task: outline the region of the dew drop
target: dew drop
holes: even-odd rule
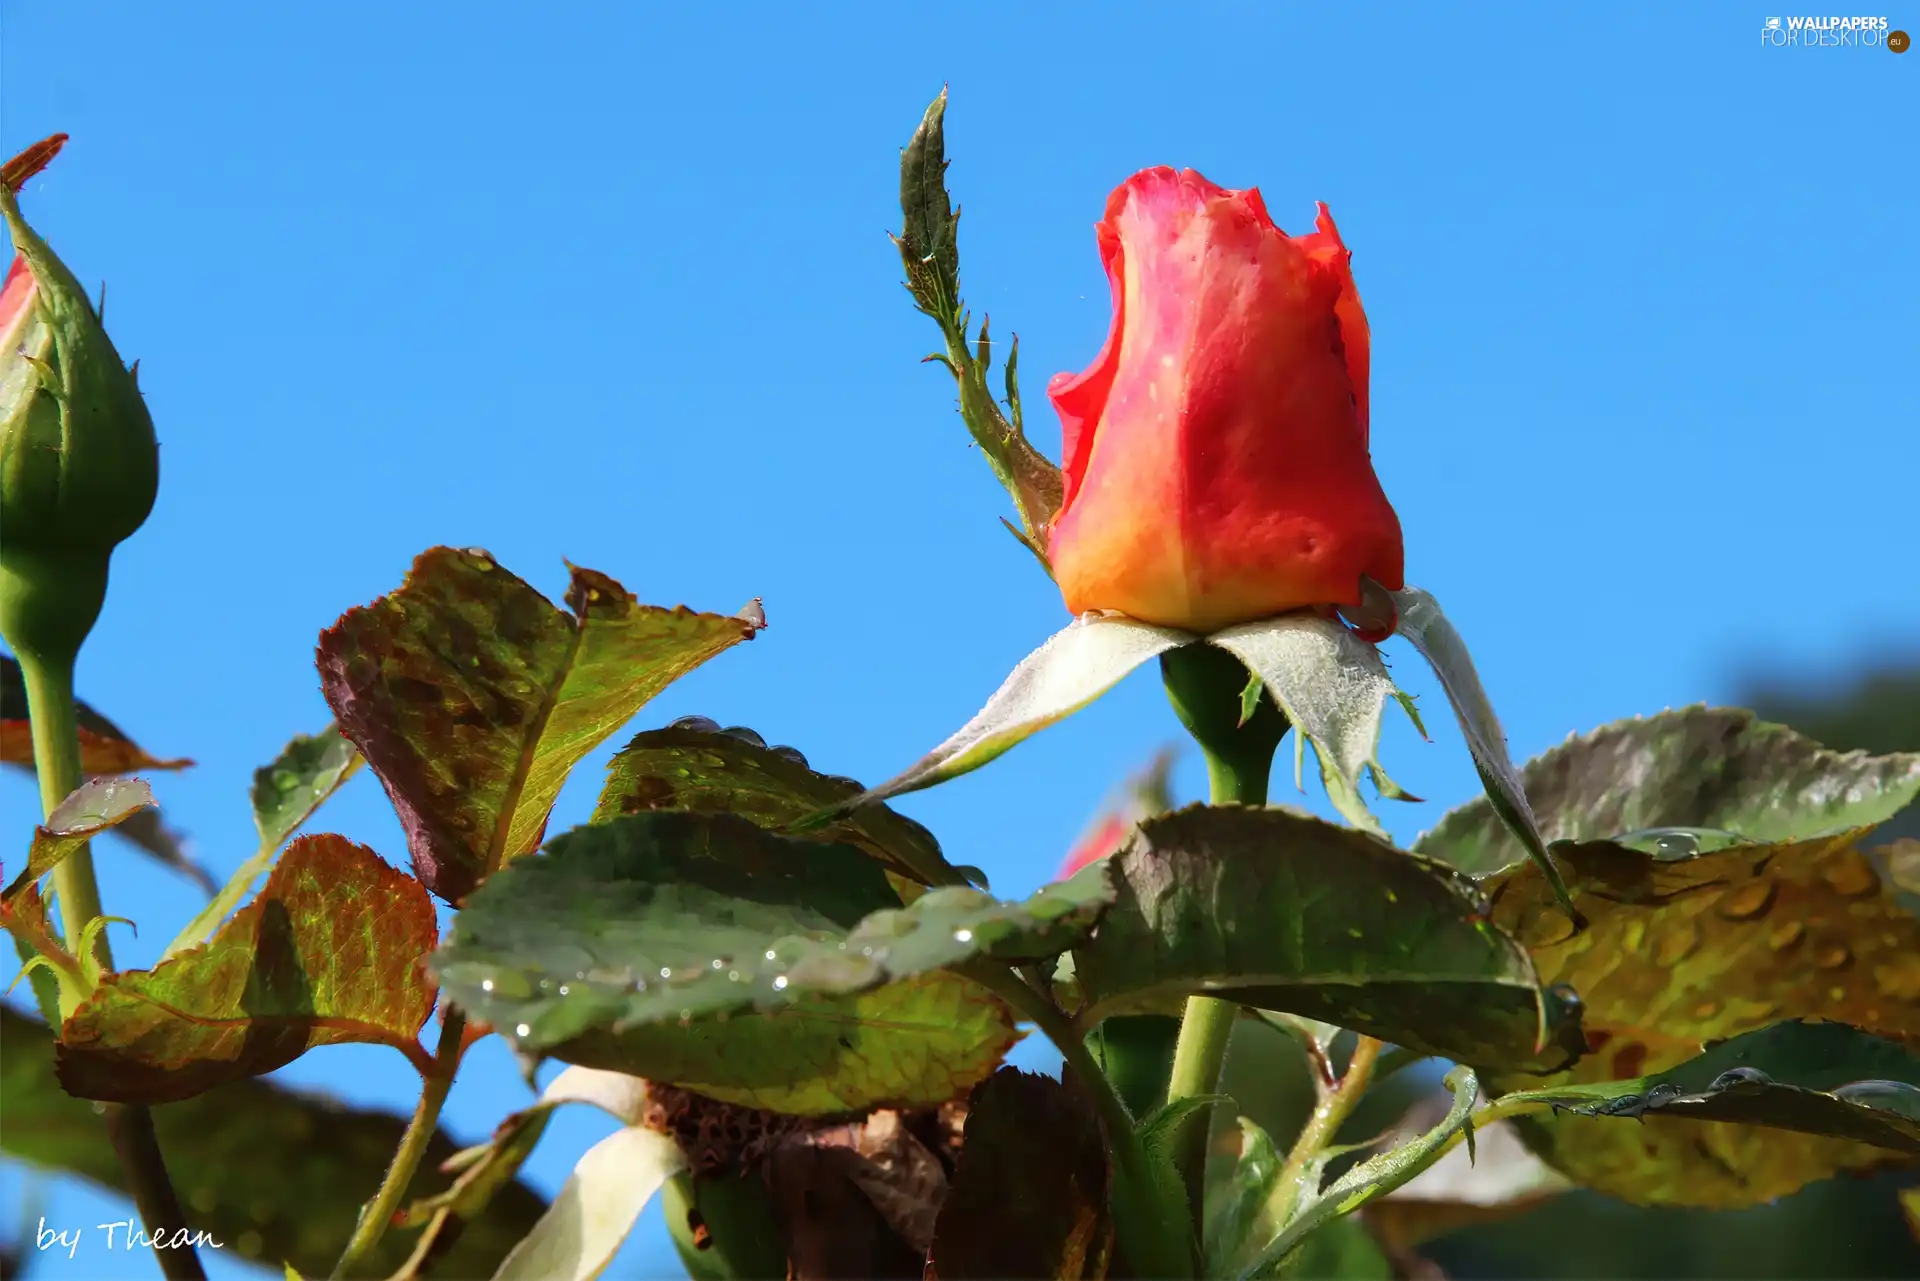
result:
[[[1764,1072],[1752,1067],[1741,1066],[1726,1070],[1714,1078],[1707,1088],[1709,1093],[1718,1092],[1739,1085],[1768,1085],[1772,1083],[1772,1078]]]
[[[772,981],[772,987],[776,990],[785,990],[790,982],[787,976],[782,975],[775,977]]]
[[[1525,941],[1529,947],[1543,947],[1556,945],[1572,938],[1575,932],[1572,920],[1560,908],[1546,907],[1536,913],[1525,930]]]
[[[717,971],[725,968],[725,961],[720,958],[716,958],[711,961],[711,968]]]
[[[742,972],[737,970],[728,970],[728,979],[734,982],[738,982],[742,980]]]
[[[1819,968],[1827,970],[1839,970],[1849,965],[1853,959],[1851,951],[1842,944],[1834,943],[1821,948],[1815,956],[1815,963]]]
[[[780,745],[770,749],[774,755],[802,769],[809,768],[809,763],[806,757],[798,750],[790,746]]]
[[[524,1038],[530,1035],[531,1029],[529,1025],[525,1023],[521,1023],[516,1026],[515,1033],[516,1037]]]
[[[1897,954],[1885,963],[1874,967],[1875,986],[1882,992],[1896,1000],[1909,1001],[1920,1000],[1920,954],[1908,952]]]
[[[669,724],[671,729],[695,731],[709,733],[717,733],[721,730],[717,722],[705,716],[692,715],[679,718]]]
[[[973,931],[966,928],[960,928],[953,931],[953,937],[955,941],[963,944],[970,942],[973,938]]]
[[[719,731],[724,735],[747,743],[752,746],[762,748],[766,746],[764,738],[758,733],[750,728],[742,726],[730,726]]]
[[[1717,906],[1718,914],[1729,921],[1744,921],[1760,917],[1772,906],[1777,890],[1777,883],[1770,877],[1762,877],[1729,890],[1720,897]]]
[[[1864,857],[1852,849],[1845,849],[1830,861],[1822,875],[1823,880],[1837,893],[1847,898],[1860,898],[1876,893],[1879,888],[1879,880],[1872,867]]]
[[[1678,964],[1696,951],[1702,941],[1698,926],[1692,920],[1683,920],[1656,935],[1651,956],[1657,966],[1666,967]]]
[[[764,958],[769,961],[772,961],[776,959],[776,952],[771,949],[764,952]]]
[[[489,978],[482,981],[481,988],[482,992],[490,993],[494,990],[495,984],[493,980]]]
[[[1789,920],[1774,928],[1768,936],[1768,943],[1775,951],[1783,951],[1792,947],[1802,940],[1806,932],[1804,924],[1796,920]]]
[[[570,994],[570,986],[563,984],[558,987],[558,996],[565,997]]]
[[[1833,1096],[1853,1104],[1895,1113],[1913,1119],[1920,1119],[1920,1089],[1908,1083],[1888,1080],[1864,1080],[1840,1086],[1832,1091]]]
[[[671,979],[672,975],[672,971],[671,967],[666,967],[662,966],[659,971],[659,977],[663,979]]]

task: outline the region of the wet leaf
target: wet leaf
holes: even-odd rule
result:
[[[1434,670],[1450,702],[1483,783],[1488,805],[1550,882],[1563,906],[1570,906],[1569,896],[1543,839],[1523,783],[1511,760],[1506,736],[1482,684],[1463,639],[1428,592],[1415,588],[1389,594],[1399,617],[1398,628]]]
[[[832,812],[837,815],[892,797],[931,786],[979,768],[1036,733],[1089,704],[1146,661],[1195,639],[1186,633],[1151,626],[1118,616],[1087,616],[1075,620],[1020,663],[982,709],[967,724],[903,774],[848,801]]]
[[[1521,1116],[1522,1133],[1553,1125],[1552,1158],[1573,1151],[1583,1163],[1575,1177],[1586,1172],[1581,1144],[1604,1136],[1607,1127],[1647,1131],[1652,1148],[1700,1143],[1716,1132],[1736,1131],[1775,1145],[1764,1150],[1764,1158],[1726,1171],[1749,1177],[1750,1200],[1771,1199],[1761,1180],[1784,1186],[1783,1175],[1800,1174],[1786,1192],[1841,1168],[1860,1170],[1891,1161],[1920,1159],[1920,1058],[1910,1048],[1842,1024],[1789,1021],[1715,1044],[1675,1067],[1632,1081],[1558,1085],[1506,1096],[1507,1106],[1523,1100],[1552,1104],[1558,1116]],[[1660,1199],[1669,1204],[1717,1204],[1684,1195]],[[1833,1163],[1808,1175],[1821,1156]],[[1601,1148],[1592,1155],[1603,1161],[1612,1149]],[[1639,1126],[1621,1127],[1622,1119],[1642,1122]]]
[[[988,955],[1016,961],[1054,955],[1085,935],[1114,893],[1102,867],[1050,886],[1015,905],[962,885],[934,888],[903,908],[878,863],[852,847],[780,837],[733,816],[667,812],[637,815],[571,831],[549,843],[544,857],[508,869],[474,895],[433,965],[461,1003],[497,1027],[529,1029],[515,1034],[529,1046],[547,1048],[591,1029],[667,1021],[751,1008],[779,1009],[806,995],[856,992]]]
[[[1676,1067],[1697,1056],[1703,1042],[1739,1036],[1784,1019],[1823,1017],[1920,1045],[1920,929],[1854,844],[1867,828],[1802,841],[1729,847],[1686,856],[1670,845],[1664,856],[1601,841],[1561,845],[1557,852],[1590,929],[1576,934],[1531,864],[1486,879],[1494,920],[1529,948],[1544,981],[1571,984],[1583,997],[1590,1055],[1559,1080],[1572,1084],[1635,1079]],[[1835,1142],[1728,1127],[1687,1127],[1683,1142],[1667,1124],[1602,1130],[1563,1116],[1529,1125],[1528,1136],[1547,1161],[1587,1186],[1642,1203],[1735,1206],[1789,1194],[1808,1182],[1885,1159],[1880,1153]],[[1490,1083],[1502,1090],[1537,1088],[1539,1080],[1497,1077]]]
[[[1920,754],[1835,753],[1783,726],[1766,723],[1745,710],[1696,707],[1618,722],[1570,740],[1526,764],[1521,779],[1548,840],[1611,840],[1629,833],[1672,827],[1710,829],[1753,843],[1796,841],[1842,829],[1876,826],[1920,796]],[[1477,875],[1506,868],[1527,855],[1484,797],[1448,813],[1414,848]]]
[[[434,906],[421,886],[365,848],[333,835],[303,837],[289,848],[258,897],[205,943],[147,970],[111,974],[63,1025],[58,1063],[61,1084],[83,1098],[152,1103],[189,1098],[225,1082],[278,1069],[314,1046],[351,1042],[392,1044],[419,1064],[426,1058],[416,1036],[433,1008],[436,991],[419,964],[435,941]]]
[[[1105,1145],[1097,1118],[1083,1097],[1052,1078],[1006,1068],[980,1085],[971,1097],[960,1161],[936,1227],[926,1275],[948,1281],[961,1279],[1096,1278],[1107,1275],[1115,1228],[1108,1207],[1108,1171]]]
[[[1363,833],[1275,810],[1196,806],[1145,823],[1126,850],[1105,862],[1115,870],[1120,894],[1089,941],[1074,950],[1075,978],[1091,1005],[1077,1016],[1086,1027],[1111,1014],[1160,1010],[1191,993],[1204,992],[1260,1008],[1305,1015],[1448,1058],[1550,1070],[1568,1061],[1578,1042],[1578,1015],[1541,986],[1526,951],[1484,919],[1485,900],[1471,881],[1445,866],[1395,849]]]
[[[565,614],[482,552],[436,548],[418,558],[402,587],[369,606],[351,610],[321,636],[318,659],[323,690],[345,737],[354,743],[379,775],[405,827],[418,876],[436,894],[458,903],[491,871],[538,846],[554,801],[571,767],[669,683],[758,631],[754,621],[639,604],[611,577],[573,567]]]
[[[255,772],[251,795],[260,844],[255,854],[239,867],[221,890],[174,939],[163,956],[163,960],[204,941],[247,896],[258,877],[268,871],[280,847],[363,764],[360,754],[332,727],[318,735],[295,737],[272,763]]]
[[[76,717],[82,749],[82,770],[89,775],[101,775],[180,770],[191,767],[195,762],[185,758],[157,759],[131,740],[117,725],[83,701],[76,702]],[[0,655],[0,763],[32,770],[34,763],[27,698],[23,674],[17,660],[9,655]]]
[[[882,865],[851,846],[781,837],[731,815],[642,813],[569,832],[550,843],[544,856],[504,870],[473,896],[433,964],[456,1000],[528,1048],[773,1110],[833,1110],[852,1098],[909,1105],[941,1102],[990,1069],[1011,1040],[1009,1019],[996,1000],[970,986],[914,977],[985,954],[1016,958],[1063,947],[1088,929],[1110,891],[1100,874],[1048,887],[1023,904],[1004,904],[968,887],[936,888],[903,909]],[[942,1016],[957,1020],[927,1041]],[[898,1062],[862,1063],[878,1053]]]
[[[609,764],[607,782],[591,821],[601,824],[621,815],[664,810],[736,814],[768,829],[785,829],[862,791],[852,780],[819,774],[792,748],[766,747],[747,731],[730,732],[679,723],[665,729],[641,732]],[[808,834],[812,839],[843,842],[866,851],[923,884],[949,884],[961,881],[926,828],[884,806],[873,805]]]
[[[1227,629],[1208,638],[1208,642],[1233,654],[1261,680],[1300,738],[1313,746],[1328,797],[1338,811],[1355,826],[1380,836],[1384,832],[1360,796],[1360,778],[1369,773],[1383,794],[1397,793],[1376,757],[1385,702],[1396,692],[1376,649],[1339,623],[1308,612],[1296,612]]]
[[[191,1100],[154,1107],[154,1125],[190,1227],[212,1233],[230,1257],[271,1265],[291,1265],[306,1276],[327,1277],[353,1229],[362,1202],[372,1196],[391,1161],[405,1127],[405,1117],[355,1108],[260,1081],[244,1080],[220,1085]],[[0,1005],[0,1151],[41,1168],[76,1175],[110,1191],[123,1191],[121,1168],[94,1104],[65,1093],[54,1079],[54,1039],[47,1026]],[[495,1192],[487,1216],[469,1224],[437,1262],[436,1276],[488,1276],[545,1210],[545,1200],[523,1181],[509,1180]],[[446,1189],[452,1177],[439,1168],[461,1146],[441,1130],[433,1135],[408,1196],[422,1199]],[[412,1233],[389,1231],[367,1260],[361,1275],[388,1276],[404,1262],[414,1243]]]
[[[996,997],[970,981],[943,970],[852,995],[803,998],[781,1008],[694,1019],[688,1024],[648,1024],[619,1032],[587,1032],[552,1051],[566,1061],[644,1076],[653,1081],[681,1086],[720,1101],[786,1114],[813,1115],[859,1111],[874,1107],[930,1107],[959,1097],[994,1070],[1018,1038],[1012,1015]]]
[[[45,823],[35,829],[26,866],[7,886],[0,899],[11,902],[70,855],[87,844],[91,838],[122,823],[155,804],[149,784],[139,779],[101,778],[85,782],[56,807]]]

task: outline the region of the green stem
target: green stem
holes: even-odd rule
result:
[[[1252,678],[1240,662],[1224,650],[1198,643],[1172,651],[1161,658],[1163,679],[1174,711],[1202,750],[1207,765],[1213,804],[1265,805],[1273,756],[1289,725],[1271,698],[1260,690],[1251,715],[1243,717],[1243,699]],[[1196,994],[1186,1001],[1167,1093],[1169,1103],[1216,1095],[1238,1008],[1234,1003]],[[1183,1118],[1174,1134],[1173,1150],[1195,1221],[1204,1222],[1205,1176],[1213,1107],[1201,1106]]]
[[[1132,1117],[1081,1036],[1061,1010],[1010,971],[989,962],[965,967],[963,973],[999,996],[1018,1013],[1034,1023],[1059,1050],[1078,1085],[1087,1093],[1102,1121],[1116,1165],[1114,1185],[1115,1225],[1122,1249],[1137,1276],[1148,1278],[1190,1277],[1197,1273],[1193,1222],[1181,1204],[1162,1195]]]
[[[353,1234],[331,1275],[336,1280],[344,1277],[370,1253],[384,1235],[411,1184],[438,1125],[438,1120],[461,1060],[466,1023],[462,1010],[448,1007],[430,1071],[425,1079],[420,1099],[388,1171],[373,1200],[364,1207]]]
[[[18,656],[27,693],[36,770],[43,811],[48,816],[84,782],[73,685],[73,661],[46,660],[23,650]],[[90,846],[82,844],[52,869],[52,881],[64,937],[70,948],[78,945],[90,923],[102,913]],[[105,930],[96,933],[92,952],[103,974],[114,969]],[[80,994],[63,987],[60,1012],[63,1020],[73,1012]]]
[[[1318,1106],[1295,1141],[1274,1185],[1274,1202],[1270,1203],[1268,1220],[1276,1231],[1285,1228],[1302,1193],[1319,1190],[1304,1188],[1308,1170],[1316,1158],[1331,1144],[1369,1086],[1384,1043],[1362,1034],[1358,1039],[1348,1065],[1339,1082]]]
[[[126,1180],[164,1276],[171,1281],[203,1281],[205,1276],[156,1138],[150,1113],[144,1106],[104,1104],[103,1117]],[[44,815],[49,816],[84,781],[73,686],[74,655],[46,656],[20,645],[16,653],[26,689],[37,778]],[[70,948],[85,936],[87,926],[101,914],[99,894],[89,847],[81,845],[53,869],[52,880],[65,938]],[[105,929],[95,933],[92,949],[102,974],[114,968]],[[70,984],[61,984],[58,1008],[62,1021],[73,1013],[81,994]]]

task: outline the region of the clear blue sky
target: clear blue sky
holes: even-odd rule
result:
[[[219,873],[250,852],[249,771],[328,719],[311,664],[315,635],[342,611],[392,588],[430,544],[481,545],[550,594],[564,584],[563,557],[613,574],[646,599],[729,611],[759,594],[773,627],[647,707],[636,728],[699,712],[801,747],[821,768],[878,781],[948,734],[1064,616],[1050,585],[998,523],[1006,502],[963,430],[884,233],[897,225],[897,150],[942,82],[951,84],[950,138],[968,298],[1021,341],[1031,417],[1046,448],[1058,442],[1044,381],[1091,359],[1109,319],[1092,229],[1111,187],[1144,165],[1192,166],[1229,187],[1258,186],[1282,227],[1306,230],[1318,199],[1338,217],[1373,325],[1375,463],[1406,527],[1408,579],[1437,593],[1472,645],[1520,757],[1612,718],[1732,695],[1760,665],[1826,678],[1920,639],[1914,532],[1920,185],[1904,135],[1920,117],[1920,51],[1762,49],[1760,5],[1374,6],[1331,13],[1282,4],[556,6],[11,3],[0,17],[0,154],[61,129],[74,140],[22,203],[83,281],[108,281],[108,326],[141,373],[163,445],[163,490],[152,520],[116,557],[111,602],[82,659],[82,693],[160,753],[196,756],[199,769],[155,780],[168,811]],[[1039,883],[1111,786],[1177,731],[1150,670],[990,769],[903,803],[1008,893]],[[1385,811],[1406,840],[1475,787],[1468,756],[1409,650],[1395,669],[1428,703],[1432,745],[1393,724],[1384,760],[1428,804]],[[149,962],[196,904],[190,887],[108,842],[100,855],[124,962]],[[388,1050],[316,1052],[281,1075],[371,1105],[410,1107],[409,1070]],[[451,1128],[475,1139],[526,1098],[496,1046],[472,1059],[447,1111]],[[404,844],[375,782],[363,775],[322,819],[404,863]],[[550,1190],[605,1124],[583,1113],[554,1128],[529,1169]],[[26,779],[0,778],[8,848],[21,849],[35,811]],[[585,819],[609,745],[578,771],[553,830]],[[59,1184],[49,1221],[100,1223],[108,1203]],[[615,1272],[648,1276],[663,1260],[656,1216]],[[85,1275],[156,1275],[146,1257],[93,1253]],[[24,1182],[0,1171],[0,1207],[19,1205]]]

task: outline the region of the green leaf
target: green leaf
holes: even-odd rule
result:
[[[1439,1125],[1417,1139],[1360,1162],[1329,1185],[1303,1198],[1282,1232],[1263,1248],[1255,1261],[1241,1276],[1301,1276],[1300,1259],[1289,1262],[1288,1255],[1306,1248],[1311,1239],[1340,1218],[1404,1185],[1438,1160],[1456,1134],[1465,1131],[1471,1144],[1472,1125],[1470,1113],[1478,1094],[1478,1083],[1472,1070],[1458,1066],[1449,1073],[1445,1083],[1453,1097],[1449,1112]]]
[[[91,839],[155,805],[151,789],[144,780],[101,777],[85,783],[66,797],[34,832],[26,866],[0,894],[0,899],[9,903]]]
[[[433,965],[456,1000],[527,1047],[551,1050],[565,1060],[625,1072],[771,1110],[833,1110],[889,1100],[904,1105],[943,1102],[991,1069],[1013,1038],[1005,1009],[978,988],[927,972],[986,954],[1015,960],[1058,950],[1088,930],[1111,892],[1101,872],[1045,888],[1022,905],[1000,903],[966,886],[936,888],[903,909],[882,865],[853,847],[781,837],[734,816],[663,812],[637,814],[556,837],[542,857],[513,865],[475,892]]]
[[[887,1107],[931,1107],[958,1098],[995,1069],[1018,1038],[1012,1015],[995,996],[970,981],[943,970],[853,995],[803,998],[781,1008],[696,1019],[687,1025],[651,1023],[616,1032],[586,1032],[553,1052],[565,1061],[643,1076],[652,1081],[681,1086],[717,1100],[784,1114],[817,1115]]]
[[[1764,722],[1745,710],[1694,707],[1614,723],[1570,740],[1526,764],[1521,779],[1548,840],[1605,840],[1636,832],[1673,827],[1719,830],[1754,843],[1790,842],[1842,829],[1877,825],[1920,796],[1920,754],[1835,753],[1785,727]],[[1449,813],[1413,847],[1474,874],[1496,871],[1521,860],[1526,852],[1483,797]]]
[[[1208,1189],[1204,1253],[1207,1277],[1230,1277],[1279,1231],[1268,1210],[1285,1160],[1263,1128],[1246,1116],[1238,1118],[1239,1147],[1231,1172]]]
[[[1876,1160],[1847,1164],[1856,1170],[1895,1159],[1920,1157],[1920,1060],[1909,1047],[1840,1024],[1790,1021],[1717,1043],[1677,1067],[1637,1080],[1551,1087],[1503,1096],[1504,1107],[1525,1101],[1546,1103],[1560,1111],[1552,1156],[1574,1158],[1569,1173],[1579,1178],[1582,1140],[1593,1138],[1600,1122],[1633,1119],[1664,1140],[1681,1142],[1704,1131],[1699,1122],[1783,1130],[1880,1151]],[[1806,1155],[1806,1146],[1781,1147],[1768,1154],[1776,1161]],[[1523,1129],[1536,1129],[1540,1118],[1522,1117]]]
[[[433,964],[451,993],[476,1014],[536,1048],[550,1047],[590,1029],[671,1021],[750,1008],[778,1009],[806,995],[855,992],[989,955],[1012,961],[1052,956],[1086,935],[1114,893],[1103,866],[1043,889],[1021,904],[1006,903],[966,886],[936,887],[902,908],[880,865],[852,847],[782,838],[735,816],[664,812],[636,815],[571,831],[549,843],[544,857],[509,868],[474,894]]]
[[[1571,910],[1571,900],[1543,839],[1522,780],[1511,762],[1506,736],[1482,684],[1465,643],[1432,596],[1416,587],[1390,594],[1398,615],[1398,628],[1434,670],[1452,706],[1483,784],[1488,805],[1553,886],[1560,901]]]
[[[1383,796],[1404,796],[1387,778],[1376,757],[1385,702],[1396,692],[1376,649],[1340,623],[1303,610],[1229,628],[1208,638],[1208,642],[1233,654],[1263,683],[1302,741],[1312,743],[1330,801],[1349,823],[1380,836],[1384,832],[1361,798],[1359,787],[1362,773],[1370,773]]]
[[[1525,1145],[1513,1120],[1476,1127],[1474,1147],[1456,1146],[1418,1176],[1368,1205],[1363,1218],[1382,1241],[1403,1252],[1460,1229],[1510,1219],[1567,1192],[1574,1185],[1535,1156]],[[1396,1143],[1428,1130],[1439,1117],[1422,1105],[1407,1117],[1386,1142]]]
[[[1120,616],[1089,616],[1077,619],[1022,661],[974,718],[905,773],[850,800],[830,812],[835,818],[864,806],[936,784],[980,768],[1029,737],[1089,704],[1146,661],[1196,639],[1182,632],[1146,625]]]
[[[400,590],[346,614],[321,636],[318,656],[322,687],[343,732],[380,776],[406,828],[416,872],[430,890],[456,903],[499,866],[537,847],[555,799],[570,769],[666,685],[758,631],[756,620],[640,605],[614,579],[572,567],[566,614],[483,552],[436,548],[418,558]]]
[[[922,311],[948,325],[957,321],[959,302],[957,235],[958,219],[945,186],[944,117],[947,95],[946,89],[928,106],[907,147],[902,150],[900,196],[903,219],[903,233],[896,239],[908,277],[908,285]]]
[[[405,1129],[405,1117],[354,1108],[258,1080],[224,1083],[190,1101],[154,1107],[154,1125],[189,1226],[212,1234],[229,1256],[269,1265],[290,1265],[306,1276],[327,1277],[354,1227],[361,1205],[378,1188]],[[124,1192],[123,1174],[96,1105],[65,1093],[54,1079],[54,1037],[45,1025],[0,1005],[0,1151],[41,1168],[76,1175],[113,1192]],[[523,1181],[511,1180],[495,1193],[487,1216],[471,1223],[436,1262],[437,1276],[487,1277],[545,1210],[545,1200]],[[440,1168],[461,1147],[443,1131],[434,1133],[408,1196],[424,1198],[446,1189],[451,1177]],[[401,1266],[414,1244],[410,1233],[389,1232],[367,1258],[363,1275],[387,1276]]]
[[[1017,341],[1007,364],[1006,382],[1011,422],[996,403],[986,380],[992,355],[986,320],[981,323],[977,352],[968,350],[969,317],[961,300],[957,240],[958,213],[952,205],[945,183],[944,115],[947,95],[945,89],[929,107],[901,157],[902,233],[893,239],[901,254],[908,288],[919,309],[940,324],[947,352],[928,357],[945,365],[957,380],[961,415],[975,441],[1015,503],[1024,527],[1014,534],[1046,566],[1045,531],[1062,502],[1063,484],[1060,470],[1024,437],[1016,378]]]
[[[1920,1044],[1920,927],[1855,844],[1865,827],[1806,840],[1681,853],[1654,854],[1607,842],[1563,843],[1557,851],[1589,928],[1576,933],[1532,864],[1524,864],[1483,882],[1494,904],[1493,919],[1528,947],[1544,980],[1571,984],[1584,999],[1590,1054],[1560,1080],[1568,1084],[1635,1080],[1676,1067],[1698,1055],[1702,1042],[1741,1036],[1785,1018],[1826,1018]],[[1835,1142],[1728,1127],[1693,1127],[1684,1143],[1656,1129],[1599,1129],[1549,1117],[1527,1128],[1545,1158],[1585,1185],[1640,1203],[1737,1206],[1792,1193],[1809,1181],[1885,1158],[1876,1152]],[[1542,1082],[1494,1076],[1496,1090],[1531,1089]]]
[[[268,871],[280,847],[364,762],[355,748],[332,727],[318,735],[295,737],[271,764],[255,772],[251,796],[260,843],[256,853],[238,868],[224,887],[178,934],[161,958],[166,959],[206,940],[219,924],[247,896],[258,877]]]
[[[58,1066],[62,1087],[82,1098],[154,1103],[188,1098],[228,1081],[275,1070],[317,1045],[357,1042],[388,1043],[422,1066],[427,1058],[416,1037],[434,1007],[435,990],[419,964],[435,943],[435,912],[425,889],[366,849],[333,835],[302,837],[290,847],[255,900],[226,923],[208,944],[187,950],[149,970],[110,974],[62,1027]]]
[[[665,728],[639,733],[608,765],[608,780],[593,815],[593,823],[604,823],[622,815],[665,810],[735,814],[768,829],[788,828],[861,792],[856,781],[816,773],[794,748],[767,747],[758,735],[743,729],[722,730],[698,717]],[[959,884],[962,875],[947,862],[934,838],[924,827],[884,806],[871,806],[807,835],[814,839],[854,845],[924,884]]]
[[[1127,848],[1106,862],[1115,869],[1120,893],[1090,941],[1074,949],[1075,978],[1090,1004],[1077,1017],[1088,1028],[1110,1014],[1160,1010],[1197,991],[1260,1008],[1305,1015],[1453,1059],[1551,1070],[1569,1061],[1579,1045],[1578,1012],[1544,989],[1524,949],[1485,920],[1486,900],[1467,878],[1440,864],[1395,849],[1363,833],[1277,810],[1195,806],[1145,823]]]
[[[1098,1120],[1083,1097],[1052,1078],[1006,1068],[977,1087],[969,1101],[963,1148],[948,1196],[939,1213],[927,1270],[946,1281],[973,1278],[991,1281],[1007,1278],[1104,1278],[1114,1240],[1114,1224],[1108,1206],[1108,1159]]]

